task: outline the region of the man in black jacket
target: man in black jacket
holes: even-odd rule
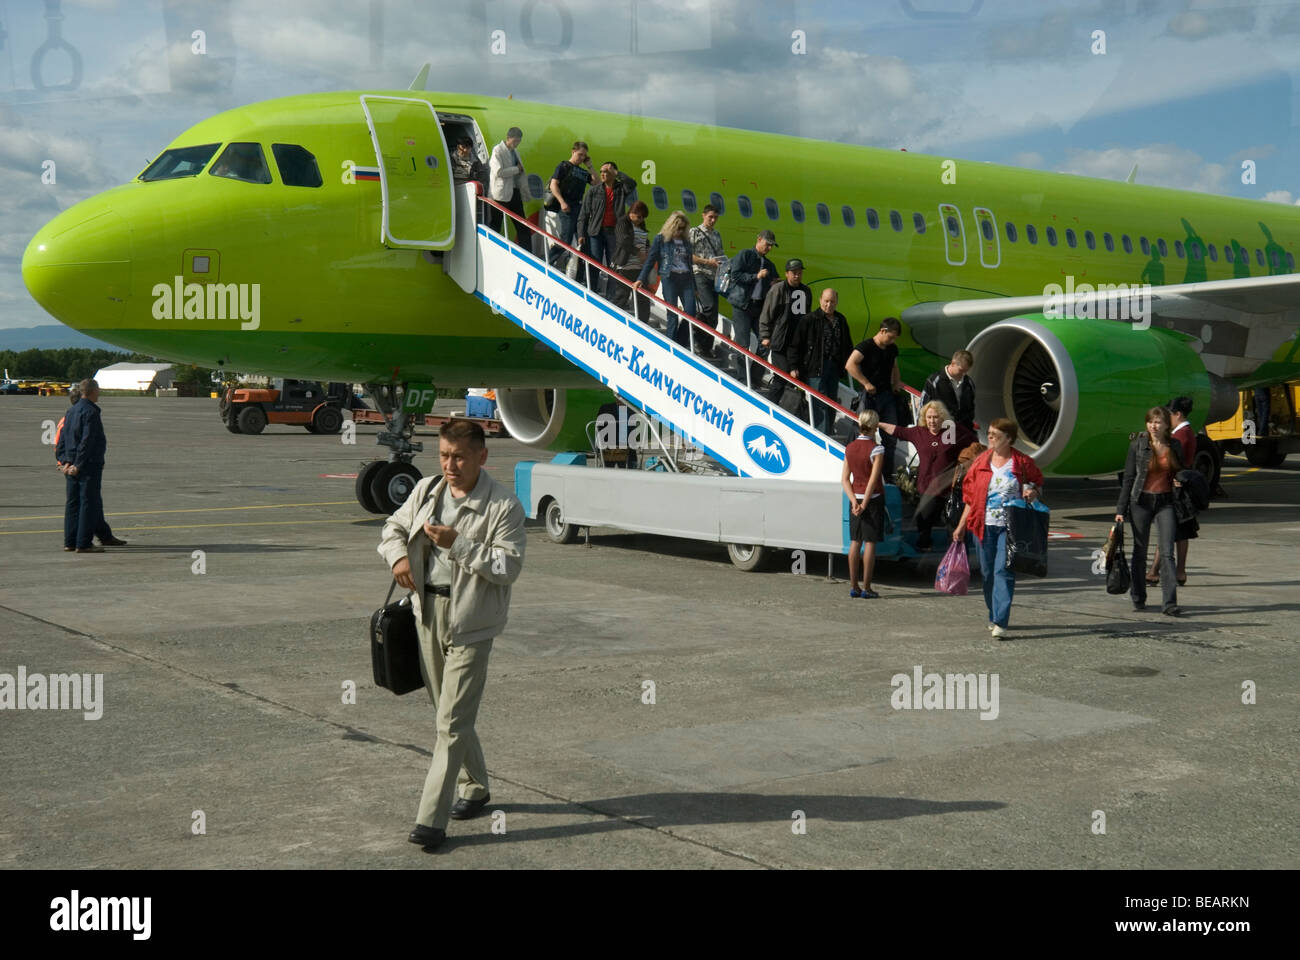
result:
[[[974,363],[973,355],[965,349],[959,349],[952,356],[951,362],[926,380],[922,393],[921,402],[922,406],[935,399],[944,403],[957,423],[970,427],[974,425],[975,409],[975,386],[972,379],[968,374]]]
[[[787,352],[812,308],[812,291],[801,282],[804,267],[800,259],[790,259],[785,264],[785,280],[773,284],[764,300],[759,319],[760,348],[770,352],[769,361],[777,369],[788,373],[797,365]],[[775,376],[768,397],[775,402],[780,403],[789,384],[783,379]]]
[[[580,250],[587,242],[586,254],[604,265],[610,265],[616,240],[615,229],[618,221],[625,216],[629,200],[635,196],[636,182],[629,176],[619,171],[616,162],[608,161],[600,166],[600,183],[592,186],[584,195],[579,209],[576,226],[577,245]],[[592,275],[587,284],[590,288],[599,290],[605,285]]]
[[[103,552],[103,547],[93,545],[92,541],[97,531],[104,524],[101,487],[107,442],[98,405],[99,387],[94,379],[81,381],[81,398],[66,419],[64,455],[68,464],[64,475],[74,478],[76,487],[74,548],[77,553]],[[69,495],[64,528],[71,526],[74,501]]]
[[[818,309],[812,312],[797,329],[788,353],[795,365],[791,373],[813,387],[816,391],[833,400],[837,400],[840,379],[853,348],[850,330],[845,317],[837,311],[838,292],[831,288],[825,288],[821,294]],[[819,401],[814,401],[816,429],[833,436],[835,416],[833,408]]]
[[[737,255],[730,268],[731,286],[725,296],[733,308],[732,316],[735,342],[747,350],[752,350],[751,333],[757,333],[757,325],[765,297],[776,278],[776,267],[765,255],[778,245],[772,230],[763,230],[758,234],[754,247],[743,250]],[[734,376],[744,382],[744,368],[738,354],[733,367]],[[761,369],[755,365],[753,373],[759,377]]]

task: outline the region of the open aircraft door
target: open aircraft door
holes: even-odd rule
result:
[[[455,202],[449,153],[437,115],[431,103],[421,99],[390,96],[362,95],[361,101],[378,161],[383,208],[381,241],[386,246],[405,249],[446,250],[454,245]]]

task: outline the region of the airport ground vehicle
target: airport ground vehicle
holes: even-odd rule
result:
[[[1207,426],[1206,433],[1222,452],[1244,455],[1253,467],[1279,467],[1290,453],[1300,452],[1300,379],[1270,387],[1270,415],[1268,424],[1262,425],[1255,423],[1254,390],[1240,391],[1240,401],[1233,417]]]
[[[350,405],[351,394],[346,385],[340,385],[344,390],[328,389],[315,381],[285,379],[274,381],[273,387],[267,389],[230,387],[219,398],[219,415],[231,433],[258,434],[270,423],[301,425],[310,433],[338,434],[344,421],[343,410]]]

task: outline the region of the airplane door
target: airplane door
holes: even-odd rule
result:
[[[1000,260],[1000,246],[996,223],[993,213],[987,208],[977,207],[973,209],[980,238],[980,253],[982,265],[989,268],[995,268],[999,266]]]
[[[437,114],[431,104],[424,100],[404,97],[364,95],[360,97],[379,165],[383,207],[382,214],[381,241],[385,246],[408,249],[447,250],[454,244],[454,194],[449,155]]]
[[[955,205],[948,203],[939,204],[939,210],[945,238],[945,254],[947,262],[951,265],[963,265],[966,260],[966,247],[963,224],[961,214]]]

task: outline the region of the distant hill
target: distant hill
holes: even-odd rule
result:
[[[0,350],[54,349],[67,348],[105,349],[130,353],[121,348],[96,339],[61,324],[49,324],[30,327],[16,328],[0,328]]]

